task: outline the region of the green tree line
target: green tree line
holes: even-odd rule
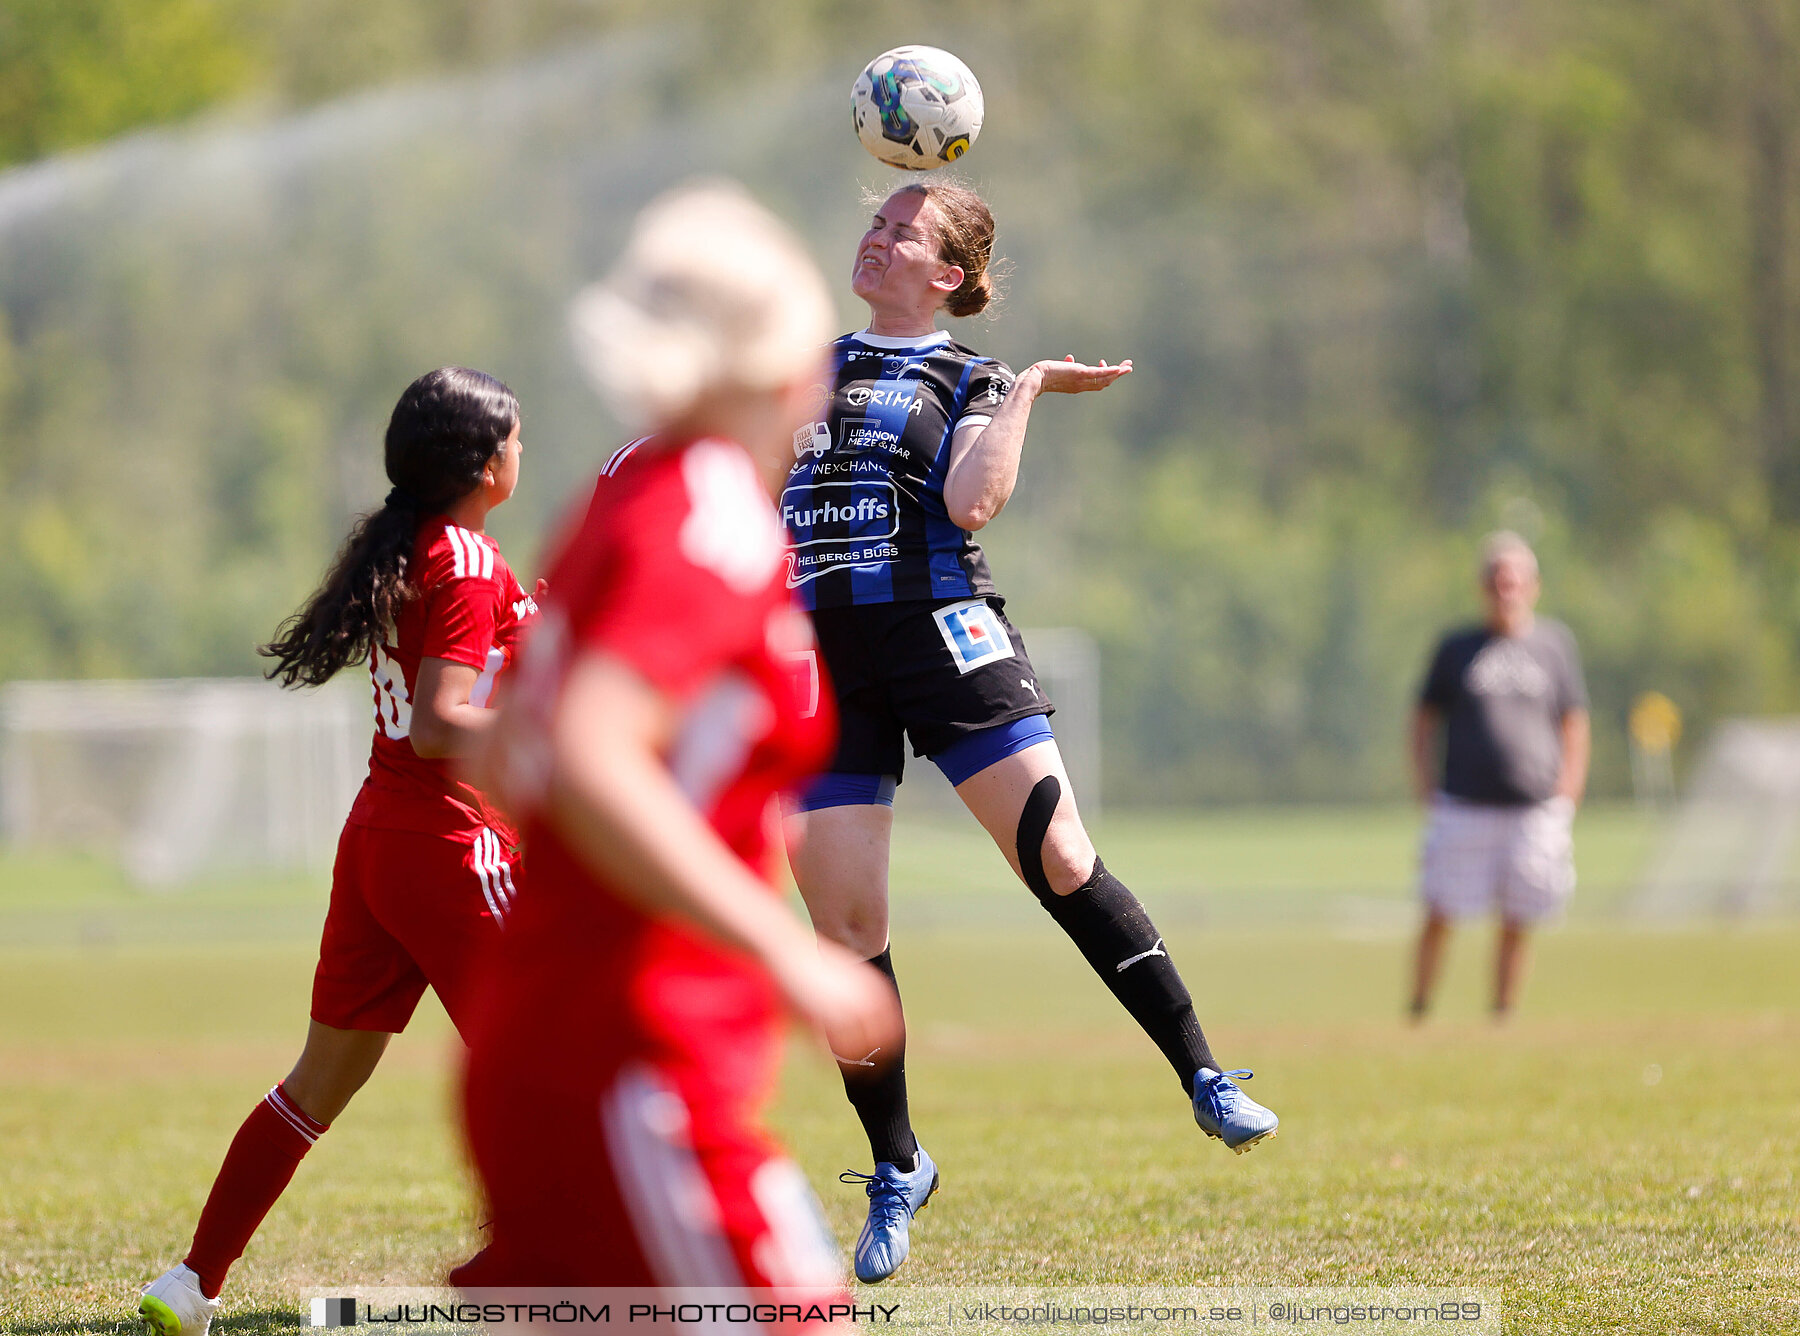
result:
[[[605,259],[624,217],[655,183],[701,168],[741,173],[839,263],[858,228],[857,182],[883,181],[851,143],[841,103],[855,69],[884,46],[925,40],[963,54],[987,86],[989,120],[966,171],[992,198],[1014,274],[1003,311],[958,335],[1017,363],[1063,352],[1136,359],[1137,373],[1107,395],[1040,408],[1018,498],[988,534],[1016,622],[1087,626],[1103,643],[1109,797],[1164,802],[1393,795],[1404,787],[1399,730],[1434,634],[1472,613],[1475,542],[1501,523],[1527,531],[1544,559],[1546,609],[1576,630],[1594,691],[1598,788],[1626,786],[1624,715],[1637,692],[1656,687],[1683,706],[1693,737],[1725,714],[1794,710],[1800,691],[1800,457],[1796,456],[1793,60],[1800,6],[1775,0],[1649,0],[1629,8],[1532,0],[1248,0],[913,4],[904,13],[829,4],[182,0],[12,0],[0,10],[0,157],[22,164],[121,133],[198,117],[178,145],[339,106],[382,123],[372,90],[446,76],[471,99],[522,59],[558,79],[557,53],[615,40],[624,54],[568,124],[540,117],[508,139],[505,98],[458,145],[426,130],[340,179],[282,139],[249,140],[315,165],[267,170],[256,198],[157,197],[154,182],[27,225],[8,222],[0,178],[0,556],[9,566],[0,676],[249,672],[251,649],[316,575],[349,514],[380,495],[370,455],[394,393],[417,369],[455,359],[496,367],[521,391],[544,491],[503,519],[502,538],[522,558],[607,437],[562,349],[558,302]]]

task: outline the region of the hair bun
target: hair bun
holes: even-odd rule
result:
[[[989,273],[983,271],[967,277],[946,302],[946,310],[954,317],[966,317],[981,313],[992,301],[994,294],[994,281]]]

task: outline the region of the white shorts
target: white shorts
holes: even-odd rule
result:
[[[1498,911],[1507,920],[1536,923],[1558,914],[1576,885],[1572,846],[1573,801],[1562,796],[1531,805],[1507,806],[1474,803],[1439,793],[1431,805],[1421,860],[1421,892],[1427,907],[1454,920]]]

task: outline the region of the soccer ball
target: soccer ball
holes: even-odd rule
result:
[[[982,127],[984,104],[980,86],[966,65],[954,55],[937,48],[916,45],[896,48],[876,57],[855,80],[851,96],[854,128],[865,149],[886,164],[908,170],[928,170],[958,159],[970,149]]]

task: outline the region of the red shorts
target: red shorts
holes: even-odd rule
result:
[[[771,1024],[738,1036],[715,1032],[707,1038],[736,1049],[725,1057],[726,1076],[714,1065],[634,1041],[624,1023],[570,1026],[558,1066],[547,1068],[530,1053],[544,1032],[516,1043],[496,1034],[477,1037],[465,1078],[464,1105],[470,1148],[490,1200],[490,1246],[450,1277],[465,1289],[517,1286],[775,1288],[824,1304],[845,1302],[841,1259],[805,1177],[756,1122],[755,1105],[768,1080],[737,1081],[753,1065],[772,1078],[781,1032]]]
[[[461,838],[347,824],[340,839],[313,990],[311,1018],[332,1028],[396,1033],[404,1029],[428,983],[460,1031],[467,1035],[477,963],[497,945],[497,937],[511,911],[521,873],[516,857],[487,829]]]

